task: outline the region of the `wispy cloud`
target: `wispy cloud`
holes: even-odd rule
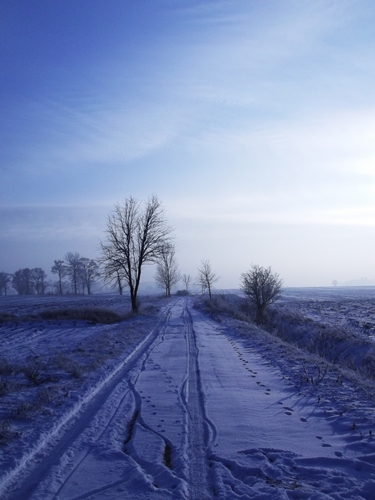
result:
[[[21,206],[17,207],[10,207],[0,208],[0,215],[2,223],[1,239],[4,241],[14,241],[28,243],[34,241],[45,242],[47,246],[50,241],[63,241],[69,239],[74,239],[78,242],[89,238],[93,238],[97,239],[102,233],[105,227],[106,214],[108,213],[108,207],[68,206],[44,206],[24,207]]]

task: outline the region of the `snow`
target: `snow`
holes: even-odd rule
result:
[[[0,449],[0,499],[60,500],[133,498],[138,499],[232,498],[277,499],[375,499],[375,425],[374,404],[369,393],[333,365],[317,379],[319,359],[286,343],[260,328],[226,316],[214,321],[195,308],[191,298],[174,298],[168,301],[153,298],[159,314],[140,315],[112,325],[91,325],[84,321],[31,320],[6,322],[0,328],[1,355],[13,368],[12,373],[2,368],[2,376],[9,385],[0,400],[1,419],[8,422],[9,432]],[[323,322],[325,308],[330,310],[329,323],[340,325],[348,311],[354,311],[358,322],[370,321],[372,299],[370,293],[347,297],[335,289],[329,297],[317,291],[290,290],[279,307],[294,307],[300,315]],[[1,298],[0,311],[23,315],[48,307],[62,307],[57,298],[11,298]],[[103,296],[78,298],[79,303],[110,307],[122,312],[124,298]],[[28,381],[19,366],[35,363],[39,370],[37,385]],[[50,391],[52,397],[35,406],[41,390]],[[34,402],[33,411],[16,412],[20,404]],[[80,367],[80,377],[68,370],[73,362]],[[66,304],[77,305],[75,298],[64,298]],[[315,383],[306,382],[306,373]]]

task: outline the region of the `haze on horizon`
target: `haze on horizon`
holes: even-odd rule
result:
[[[1,195],[0,214],[0,271],[13,272],[22,267],[42,267],[49,273],[54,259],[61,259],[69,251],[77,251],[87,257],[97,257],[107,215],[115,205],[131,195],[143,201],[155,193],[163,203],[170,223],[175,229],[180,271],[194,276],[201,261],[208,258],[219,277],[218,288],[237,288],[240,276],[252,263],[272,267],[283,279],[286,286],[322,286],[367,278],[375,283],[375,78],[375,5],[372,0],[264,1],[203,0],[199,1],[145,0],[55,0],[14,0],[0,4],[1,75],[0,154]]]

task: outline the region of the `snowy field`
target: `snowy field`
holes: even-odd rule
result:
[[[112,499],[203,499],[208,498],[231,499],[375,499],[375,426],[374,383],[369,374],[339,366],[281,338],[244,320],[239,313],[233,314],[239,300],[234,296],[208,316],[195,308],[191,298],[143,298],[140,316],[128,315],[128,304],[122,296],[104,295],[89,297],[0,297],[0,315],[13,315],[0,325],[0,498],[45,500]],[[289,330],[303,333],[341,331],[357,342],[373,344],[375,288],[286,289],[272,320],[276,324],[282,324],[284,337],[292,337]],[[44,310],[108,308],[123,316],[123,320],[103,325],[93,320],[44,318]]]
[[[375,336],[375,287],[336,287],[334,288],[326,288],[286,289],[283,295],[283,301],[287,302],[289,306],[297,310],[306,317],[333,325],[351,329],[357,333],[371,336]]]

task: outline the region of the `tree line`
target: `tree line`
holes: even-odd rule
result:
[[[99,263],[94,259],[87,258],[82,256],[77,252],[68,252],[65,256],[65,260],[55,260],[51,270],[52,273],[57,275],[58,279],[56,283],[51,283],[47,278],[46,272],[41,267],[33,268],[23,268],[13,273],[0,272],[0,295],[7,295],[12,287],[19,295],[43,295],[46,293],[58,293],[91,294],[93,285],[100,277]]]
[[[122,205],[116,204],[113,211],[108,215],[105,233],[105,240],[101,242],[101,257],[95,260],[83,257],[77,252],[68,252],[63,260],[55,260],[50,272],[57,275],[57,290],[60,295],[67,290],[67,277],[71,293],[91,294],[94,283],[99,279],[117,288],[121,295],[126,287],[129,291],[132,310],[136,312],[138,308],[138,293],[144,266],[148,264],[156,264],[156,273],[155,278],[157,285],[165,291],[165,295],[170,297],[172,288],[180,281],[184,282],[186,294],[192,279],[190,275],[181,275],[178,268],[172,228],[168,224],[162,204],[156,196],[152,196],[145,204],[132,197],[127,198]],[[240,288],[255,306],[258,318],[262,317],[267,306],[278,298],[281,292],[282,281],[271,269],[253,265],[250,270],[242,274]],[[0,294],[7,294],[10,284],[20,295],[44,294],[48,285],[45,272],[40,268],[17,270],[14,274],[0,273]],[[204,260],[198,268],[198,275],[194,283],[200,287],[202,295],[207,292],[211,299],[213,285],[220,278],[213,272],[209,260]]]

